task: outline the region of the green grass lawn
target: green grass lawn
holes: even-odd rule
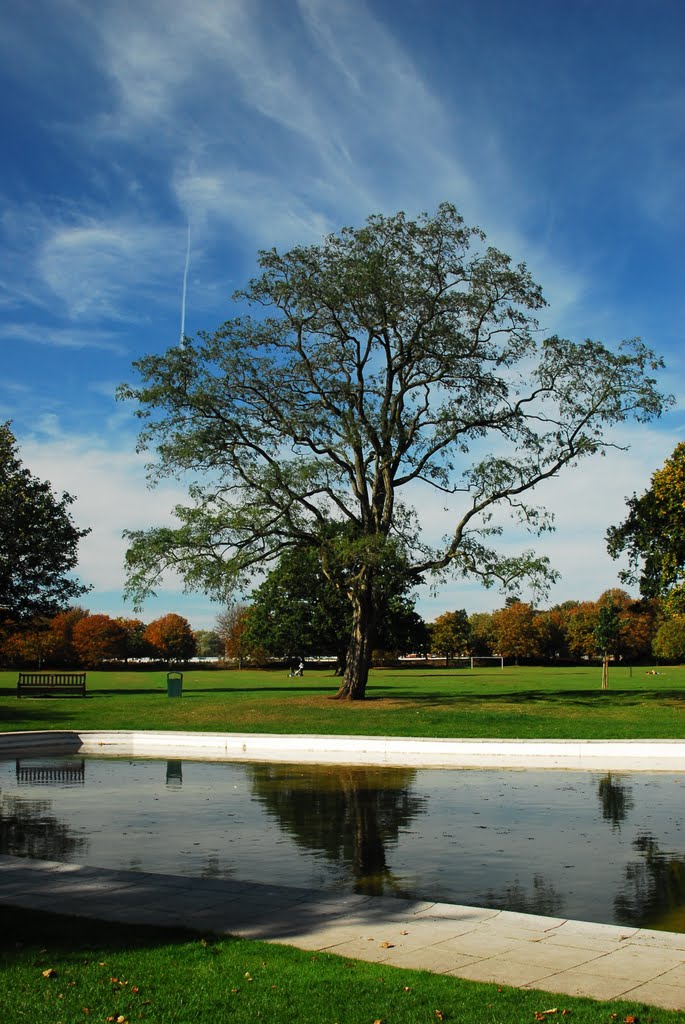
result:
[[[510,667],[501,668],[372,670],[365,702],[335,702],[337,681],[328,670],[308,670],[302,679],[290,679],[285,671],[234,671],[190,669],[184,673],[183,698],[167,698],[165,672],[88,672],[88,698],[16,698],[16,672],[0,672],[0,729],[135,729],[451,737],[536,738],[680,738],[684,737],[685,666],[662,668],[655,677],[642,668],[615,667],[610,671],[610,690],[601,692],[599,666],[570,668]]]
[[[0,945],[2,1019],[10,1024],[73,1024],[80,1021],[138,1024],[280,1024],[438,1024],[524,1024],[541,1020],[589,1024],[635,1021],[645,1024],[678,1024],[683,1014],[623,1001],[601,1002],[489,984],[479,984],[429,973],[348,960],[328,954],[306,952],[280,945],[152,928],[116,925],[6,908]]]

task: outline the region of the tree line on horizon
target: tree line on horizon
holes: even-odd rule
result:
[[[94,669],[107,664],[145,661],[184,662],[195,656],[198,645],[198,638],[187,619],[175,613],[169,613],[147,624],[136,618],[112,617],[76,606],[59,612],[52,617],[40,616],[19,625],[5,623],[4,630],[0,628],[0,664],[10,667],[81,667]]]
[[[315,658],[327,658],[335,662],[337,674],[343,673],[346,642],[345,604],[323,574],[303,574],[296,555],[291,552],[254,592],[250,602],[236,602],[219,613],[214,629],[193,630],[187,618],[171,612],[147,624],[137,617],[112,617],[76,606],[12,626],[6,622],[0,632],[0,664],[9,667],[82,666],[87,668],[151,661],[180,663],[198,657],[251,667]],[[674,663],[685,661],[685,617],[657,599],[633,599],[624,589],[608,589],[596,601],[569,600],[546,609],[513,598],[492,612],[447,611],[428,623],[415,610],[412,595],[389,595],[372,660],[374,666],[389,665],[406,656],[442,658],[447,666],[459,658],[500,656],[511,662],[559,664],[605,658],[641,663],[653,658]]]
[[[675,663],[685,661],[685,616],[671,615],[658,600],[635,600],[626,591],[611,588],[594,601],[566,601],[547,609],[538,609],[531,604],[510,598],[502,608],[489,612],[468,613],[465,609],[445,612],[427,623],[416,612],[404,622],[406,628],[400,632],[389,623],[387,634],[402,641],[392,646],[375,647],[372,660],[374,666],[392,664],[405,655],[443,659],[447,667],[458,658],[499,656],[513,662],[576,663],[608,657],[637,663],[655,658]],[[283,603],[289,610],[287,617],[269,614],[276,609],[265,607],[257,590],[255,603],[236,604],[219,618],[227,657],[239,664],[266,664],[273,659],[284,660],[328,655],[336,659],[338,672],[343,672],[345,622],[328,617],[328,630],[320,628],[325,618],[325,601],[320,601],[319,616],[311,629],[304,626],[296,602],[283,593]]]

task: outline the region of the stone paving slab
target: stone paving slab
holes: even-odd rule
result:
[[[336,896],[280,886],[102,869],[0,856],[0,903],[131,923],[181,925],[203,931],[282,942],[307,950],[319,950],[391,966],[422,969],[468,979],[603,999],[621,998],[671,1009],[685,1009],[685,935],[446,904],[363,896]]]

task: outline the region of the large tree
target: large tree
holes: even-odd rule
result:
[[[89,533],[88,529],[80,530],[73,524],[69,509],[75,498],[66,493],[56,496],[49,482],[40,481],[24,467],[19,457],[17,444],[8,422],[0,425],[0,617],[6,615],[13,621],[22,621],[37,615],[50,616],[90,589],[77,581],[71,574],[77,563],[79,540]]]
[[[680,443],[662,467],[653,474],[650,488],[640,497],[634,494],[627,502],[629,514],[623,523],[608,530],[607,539],[609,553],[615,558],[626,552],[629,559],[629,568],[619,573],[620,579],[629,584],[639,583],[641,593],[648,598],[665,597],[669,608],[682,613],[685,609],[685,443]]]
[[[140,383],[121,387],[119,396],[135,400],[144,423],[139,446],[158,451],[153,477],[192,472],[191,505],[175,509],[180,525],[130,533],[128,590],[140,604],[169,567],[181,572],[188,586],[223,596],[289,547],[306,545],[318,550],[324,571],[349,599],[353,621],[340,697],[364,697],[376,620],[376,579],[390,543],[402,546],[406,579],[416,582],[448,570],[514,591],[524,579],[543,585],[552,574],[547,560],[530,552],[506,557],[490,544],[503,525],[493,517],[500,507],[537,531],[550,528],[550,515],[525,500],[535,485],[611,444],[606,428],[632,416],[643,420],[659,414],[665,402],[649,373],[661,363],[640,341],[623,342],[616,352],[591,339],[578,344],[555,337],[540,339],[535,313],[546,303],[526,267],[484,243],[482,231],[467,227],[453,206],[443,203],[434,216],[371,216],[364,226],[327,237],[321,244],[260,253],[261,275],[235,296],[240,314],[211,334],[136,362]],[[435,499],[448,507],[453,523],[445,542],[431,547],[422,535],[416,507]],[[350,532],[330,528],[342,520]]]

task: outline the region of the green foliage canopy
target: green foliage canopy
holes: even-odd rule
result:
[[[344,669],[352,622],[352,609],[343,589],[326,575],[319,552],[315,548],[299,547],[284,551],[262,584],[253,591],[246,626],[249,641],[270,656],[281,657],[332,655]],[[377,647],[402,653],[422,647],[425,641],[425,626],[414,609],[413,599],[406,593],[410,582],[397,569],[397,565],[387,561],[378,572],[376,592],[376,626],[374,640]]]
[[[484,243],[482,231],[467,227],[452,205],[442,203],[434,216],[372,216],[361,229],[348,228],[316,245],[260,253],[261,275],[234,299],[255,312],[230,319],[213,334],[135,363],[141,383],[120,388],[120,396],[135,400],[144,423],[139,446],[157,450],[153,477],[192,472],[191,504],[175,509],[180,526],[129,533],[129,592],[140,603],[169,567],[181,572],[187,585],[223,598],[261,566],[295,545],[319,549],[325,573],[341,582],[352,608],[352,625],[342,697],[364,697],[376,612],[375,581],[389,542],[399,543],[405,554],[405,574],[413,583],[448,570],[514,591],[525,578],[542,587],[554,576],[546,560],[529,552],[507,558],[490,542],[501,530],[492,517],[500,506],[535,532],[551,528],[550,515],[526,501],[527,492],[563,468],[607,447],[606,428],[633,416],[642,421],[659,414],[665,402],[649,372],[661,363],[640,341],[624,342],[616,352],[591,339],[578,344],[555,337],[538,340],[535,313],[546,303],[526,267]],[[453,526],[443,543],[427,543],[416,510],[427,488],[449,507]],[[332,521],[349,525],[349,535],[331,529]]]
[[[444,656],[449,664],[450,657],[465,655],[470,652],[471,632],[468,616],[465,609],[442,613],[430,626],[430,650],[435,654]]]
[[[666,597],[668,605],[672,610],[685,611],[685,443],[680,443],[662,467],[653,474],[650,488],[640,497],[634,494],[627,502],[629,513],[624,523],[607,530],[607,544],[610,555],[615,558],[626,552],[629,559],[629,568],[619,573],[620,579],[629,584],[639,583],[641,593],[647,598]]]
[[[56,497],[49,482],[40,481],[24,467],[19,457],[17,444],[8,423],[0,424],[0,616],[4,613],[14,620],[24,620],[34,616],[51,616],[90,589],[70,575],[77,565],[79,540],[89,533],[89,529],[80,530],[73,524],[69,509],[75,498],[66,493]]]

